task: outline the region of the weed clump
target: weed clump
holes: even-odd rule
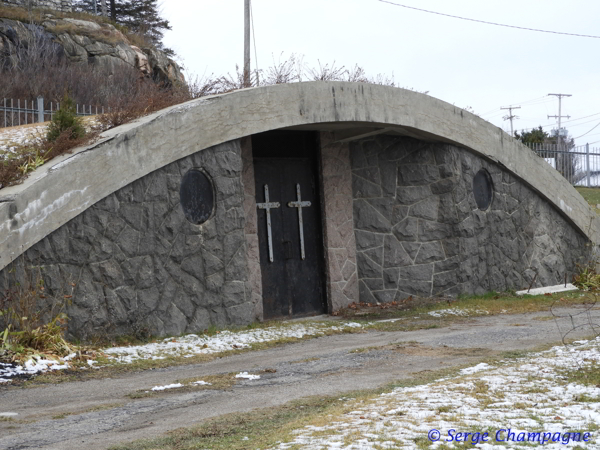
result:
[[[47,358],[54,359],[66,356],[75,351],[75,348],[64,339],[64,334],[66,330],[67,318],[62,311],[62,305],[54,305],[47,300],[48,296],[41,275],[33,269],[24,272],[13,288],[9,289],[0,295],[0,361],[8,363],[18,362],[23,363],[34,356],[42,355]],[[43,307],[44,304],[53,306]],[[49,321],[46,317],[52,317]]]
[[[573,276],[573,284],[579,288],[586,291],[596,291],[600,289],[600,274],[598,274],[593,264],[584,267],[580,267],[580,273]]]

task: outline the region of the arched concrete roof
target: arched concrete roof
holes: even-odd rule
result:
[[[584,200],[557,171],[527,148],[498,128],[476,116],[447,103],[426,95],[402,89],[370,84],[338,82],[308,82],[246,89],[222,95],[207,97],[169,108],[104,133],[96,143],[51,161],[34,172],[23,184],[0,190],[0,270],[30,247],[101,199],[141,177],[174,161],[214,145],[260,132],[289,127],[324,129],[337,129],[342,136],[356,136],[387,132],[456,144],[498,163],[523,180],[549,201],[595,244],[600,240],[600,224],[595,214]]]

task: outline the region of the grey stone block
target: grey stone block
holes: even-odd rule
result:
[[[376,303],[375,297],[373,295],[365,283],[361,280],[360,282],[359,280],[359,297],[361,302],[372,303]]]
[[[383,245],[384,235],[361,230],[356,230],[355,232],[356,244],[357,250],[364,250],[375,247],[379,247]]]
[[[363,254],[380,266],[383,265],[384,247],[382,246],[383,247],[379,247],[367,250],[364,251]]]
[[[421,186],[428,185],[440,179],[438,167],[433,165],[413,164],[401,164],[398,169],[398,186]]]
[[[432,195],[431,190],[428,186],[415,186],[407,185],[405,186],[399,186],[396,190],[396,200],[399,204],[406,205],[412,205]]]
[[[397,292],[394,288],[394,290],[390,290],[378,291],[373,292],[373,296],[374,296],[378,303],[389,303],[393,301],[394,301]]]
[[[446,258],[441,244],[438,240],[435,242],[431,242],[423,243],[419,251],[415,260],[415,264],[424,264],[432,262],[440,261]]]
[[[398,281],[400,270],[400,268],[387,268],[389,269],[384,269],[383,274],[383,278],[384,286],[386,290],[394,289],[398,289]],[[377,288],[372,287],[371,290],[383,290],[383,287]]]
[[[448,224],[435,222],[424,220],[420,220],[419,223],[419,236],[418,234],[419,241],[424,242],[447,239],[452,237],[453,233],[453,227]]]
[[[382,267],[372,260],[362,252],[357,252],[357,264],[359,276],[362,278],[381,278],[382,274]]]
[[[383,264],[385,268],[406,266],[412,264],[412,260],[411,259],[404,249],[401,242],[396,239],[393,235],[389,235],[385,237],[384,244],[384,264]]]
[[[439,200],[436,196],[432,196],[410,207],[409,216],[434,221],[438,219]]]
[[[392,230],[393,235],[400,241],[417,241],[418,235],[418,219],[410,217],[408,217],[393,227]]]
[[[227,308],[227,313],[229,322],[233,325],[247,325],[253,321],[253,316],[254,306],[251,302],[247,302],[242,304],[237,305]]]
[[[211,324],[211,320],[209,312],[204,307],[198,307],[195,312],[189,325],[186,332],[193,333],[200,333],[210,328]]]
[[[432,193],[436,195],[444,194],[449,193],[454,189],[458,181],[457,179],[448,177],[431,184],[430,188]]]
[[[227,308],[236,305],[240,305],[246,301],[245,288],[245,283],[242,281],[234,281],[232,282],[227,282],[223,285],[222,289],[223,299],[223,305]]]
[[[398,281],[398,291],[407,294],[422,297],[430,297],[432,294],[432,283],[430,282],[410,280],[400,279]]]
[[[371,291],[382,290],[384,290],[384,280],[383,280],[379,277],[377,278],[363,278],[361,282],[362,283]],[[385,270],[394,270],[392,269],[385,269],[384,272],[385,274]]]
[[[409,256],[410,258],[414,260],[422,244],[419,242],[402,242],[402,245],[405,250]]]
[[[354,201],[353,205],[355,224],[356,229],[384,233],[389,233],[391,226],[390,222],[375,209],[364,200],[359,199]]]
[[[433,271],[433,264],[423,264],[421,265],[414,265],[400,268],[398,274],[399,274],[399,278],[404,279],[422,281],[432,281]]]

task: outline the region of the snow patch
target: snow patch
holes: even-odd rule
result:
[[[241,378],[251,380],[255,380],[260,379],[260,375],[248,374],[248,372],[241,372],[234,377],[239,378]]]
[[[177,384],[173,384],[162,386],[156,386],[151,389],[153,391],[162,391],[170,389],[174,389],[183,387],[183,385],[179,383],[175,383]]]

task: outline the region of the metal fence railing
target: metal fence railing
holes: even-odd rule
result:
[[[529,147],[565,177],[571,184],[577,186],[600,187],[600,148],[590,148],[589,144],[582,146],[567,149],[566,145],[548,144],[528,144]]]
[[[5,127],[9,127],[37,123],[41,123],[52,119],[53,116],[60,107],[59,103],[50,102],[49,109],[46,109],[43,97],[39,97],[35,100],[24,100],[23,106],[20,99],[15,102],[13,99],[3,99],[0,103],[0,128]],[[76,111],[78,116],[86,116],[104,113],[104,107],[88,105],[76,105]]]

